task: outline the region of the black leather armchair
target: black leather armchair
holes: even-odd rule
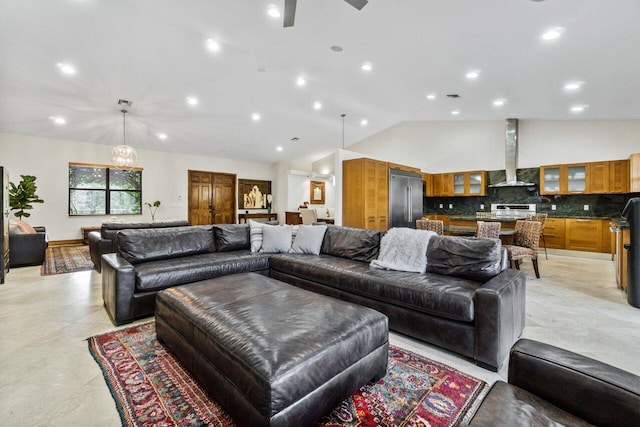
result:
[[[469,426],[510,426],[581,426],[594,425],[606,427],[640,426],[640,377],[622,370],[587,357],[546,344],[531,340],[521,339],[511,348],[508,372],[508,384],[500,380],[494,384],[471,421]]]
[[[43,263],[45,259],[46,250],[48,246],[48,242],[45,227],[33,227],[37,233],[24,233],[14,227],[10,227],[9,236],[9,264],[10,268],[35,265],[39,265]]]

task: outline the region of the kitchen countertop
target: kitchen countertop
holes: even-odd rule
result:
[[[611,222],[612,222],[619,228],[629,228],[630,226],[628,222],[625,219],[621,218],[610,218]]]
[[[472,215],[457,215],[449,215],[449,219],[454,220],[473,220],[471,221],[480,220],[490,221],[505,222],[514,222],[519,219],[525,219],[527,218],[505,217],[483,217]],[[559,218],[582,219],[607,220],[613,220],[625,222],[624,220],[619,218],[615,219],[610,217],[586,216],[549,215],[548,218]]]

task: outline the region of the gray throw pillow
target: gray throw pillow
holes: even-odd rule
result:
[[[287,253],[291,249],[292,241],[292,227],[287,225],[283,226],[276,226],[264,225],[262,228],[262,232],[263,236],[261,252],[266,253]]]
[[[290,251],[291,253],[319,254],[327,227],[326,225],[301,225],[298,231]]]

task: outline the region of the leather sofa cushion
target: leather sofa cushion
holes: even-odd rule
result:
[[[516,386],[499,381],[494,384],[471,421],[469,425],[476,427],[484,426],[488,427],[501,426],[519,427],[540,426],[562,426],[583,427],[592,425],[538,397]]]
[[[146,262],[135,266],[136,282],[136,291],[155,291],[178,285],[195,282],[211,278],[244,272],[264,270],[269,268],[269,254],[261,254],[251,253],[248,249],[243,251],[207,253],[165,260]]]
[[[427,273],[423,274],[418,273],[383,270],[372,268],[366,263],[322,254],[318,256],[303,254],[273,254],[270,260],[270,268],[284,273],[303,278],[311,278],[318,283],[372,299],[459,321],[470,322],[474,321],[474,294],[480,283],[466,279]]]
[[[460,277],[480,282],[485,282],[499,274],[502,270],[502,249],[500,240],[483,238],[442,236],[437,235],[431,237],[427,250],[427,271],[444,275]]]
[[[131,229],[121,230],[117,236],[120,255],[128,261],[133,264],[156,260],[174,258],[215,251],[212,226],[194,226],[192,227],[181,227],[154,229]]]
[[[250,249],[250,229],[248,224],[219,224],[213,226],[214,228],[215,244],[218,252],[236,251],[239,250]]]
[[[348,227],[338,226],[329,226],[326,231],[320,253],[359,261],[370,262],[378,257],[381,235],[380,231]]]

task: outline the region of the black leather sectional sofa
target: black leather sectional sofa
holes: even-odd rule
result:
[[[283,253],[254,253],[250,251],[249,227],[245,225],[214,225],[155,229],[122,230],[118,234],[118,253],[102,255],[103,300],[108,313],[115,324],[119,325],[154,314],[156,292],[170,287],[241,272],[257,272],[309,290],[373,308],[388,316],[390,329],[442,347],[474,359],[478,365],[493,370],[498,369],[506,358],[511,347],[522,333],[525,320],[525,274],[515,269],[486,269],[486,260],[468,259],[466,253],[485,254],[500,261],[501,251],[498,243],[493,240],[434,236],[429,244],[426,274],[376,269],[369,266],[369,262],[377,258],[382,234],[377,231],[335,226],[327,228],[319,255]]]
[[[167,228],[176,227],[189,226],[189,222],[185,220],[178,220],[174,221],[144,222],[125,223],[123,222],[106,222],[101,225],[101,231],[93,231],[88,234],[88,239],[90,250],[90,256],[94,265],[94,269],[101,272],[101,255],[108,253],[113,253],[117,251],[117,240],[116,236],[118,232],[128,229]]]

